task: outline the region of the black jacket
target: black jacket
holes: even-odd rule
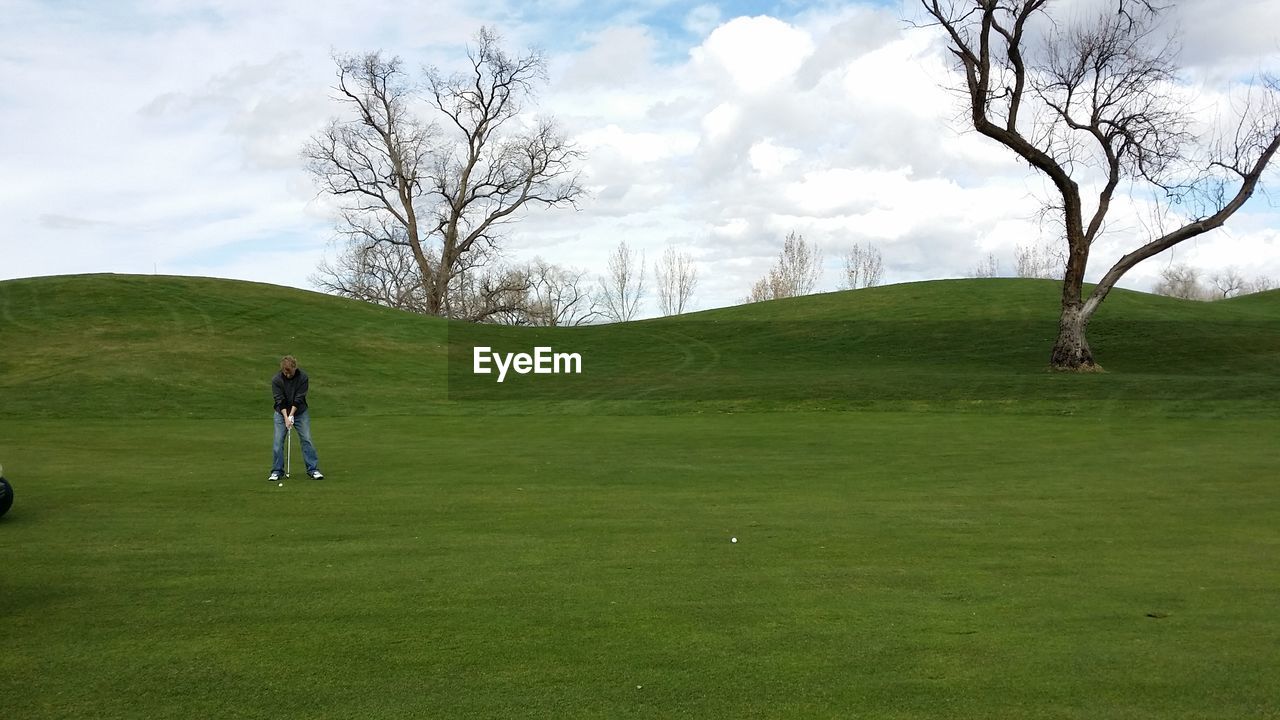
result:
[[[274,400],[274,408],[276,412],[296,406],[295,416],[301,414],[307,410],[306,394],[309,388],[309,380],[307,374],[299,367],[292,378],[285,378],[282,372],[276,374],[272,380],[272,389]]]

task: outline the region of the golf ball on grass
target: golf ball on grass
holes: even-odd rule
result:
[[[736,537],[731,537],[731,543],[736,543],[738,542]]]
[[[283,487],[283,483],[281,481],[278,485],[279,487]]]

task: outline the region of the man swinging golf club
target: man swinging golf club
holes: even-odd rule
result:
[[[272,378],[272,389],[274,401],[274,420],[273,467],[268,480],[277,483],[284,473],[285,445],[289,430],[297,430],[308,476],[316,480],[324,478],[318,467],[318,456],[311,439],[310,418],[307,407],[306,397],[309,387],[309,379],[305,371],[298,367],[296,359],[288,355],[280,360],[280,371]]]

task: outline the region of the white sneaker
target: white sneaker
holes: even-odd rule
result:
[[[316,480],[323,479],[324,475],[317,469],[317,470],[311,472],[310,475],[311,478]]]
[[[280,480],[281,474],[278,472],[273,471],[269,476],[268,481],[275,482]]]

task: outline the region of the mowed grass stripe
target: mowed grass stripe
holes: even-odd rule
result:
[[[329,480],[265,483],[266,421],[0,421],[0,452],[18,485],[20,505],[3,522],[6,562],[0,603],[8,631],[0,675],[13,717],[815,717],[1257,717],[1276,711],[1279,621],[1274,615],[1280,511],[1274,489],[1275,421],[1103,419],[793,412],[663,417],[459,418],[317,418],[315,430]]]
[[[1095,353],[1110,373],[1091,377],[1059,376],[1045,370],[1056,327],[1057,285],[1049,280],[978,280],[914,283],[728,308],[669,318],[602,327],[541,329],[467,326],[309,292],[259,284],[196,278],[91,275],[0,282],[0,387],[7,412],[19,417],[96,418],[141,417],[258,418],[277,359],[286,352],[296,355],[313,378],[316,410],[329,417],[403,416],[527,412],[615,412],[628,403],[649,403],[638,411],[659,414],[705,410],[852,408],[957,410],[981,403],[983,412],[1084,413],[1094,401],[1146,413],[1275,416],[1280,400],[1280,292],[1205,304],[1116,290],[1090,327]],[[482,341],[516,352],[542,345],[583,355],[583,376],[512,377],[504,385],[470,375],[471,346]],[[446,372],[451,349],[457,373]],[[479,400],[510,405],[477,408]]]

